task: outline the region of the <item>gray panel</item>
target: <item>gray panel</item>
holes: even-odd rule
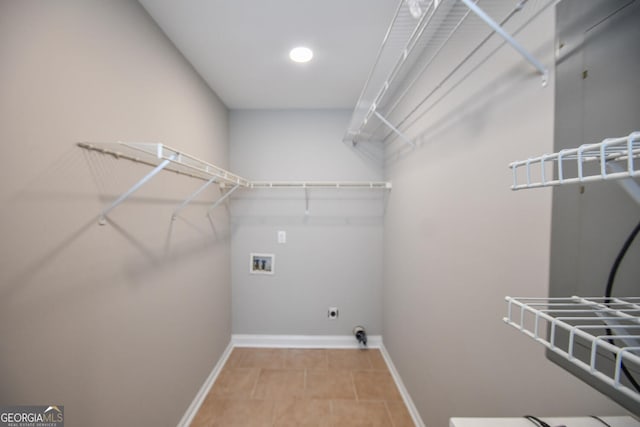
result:
[[[557,6],[557,49],[556,74],[555,151],[601,140],[608,137],[624,136],[640,128],[640,88],[637,72],[640,62],[640,27],[637,23],[640,16],[640,1],[565,0]],[[584,187],[572,186],[554,188],[553,196],[552,231],[550,270],[550,296],[603,296],[611,267],[625,240],[640,218],[640,208],[615,182],[592,183]],[[639,296],[640,260],[640,242],[636,242],[629,250],[617,274],[613,295],[624,296]],[[593,380],[591,376],[575,369],[549,352],[549,358],[600,390],[636,414],[640,414],[640,406],[609,387],[604,386]],[[601,354],[602,363],[608,363],[610,355]]]

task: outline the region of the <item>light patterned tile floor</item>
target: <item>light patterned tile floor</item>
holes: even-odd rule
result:
[[[191,427],[348,427],[354,426],[387,427],[414,427],[413,423],[379,350],[290,349],[237,348],[231,354],[216,381],[192,422]]]

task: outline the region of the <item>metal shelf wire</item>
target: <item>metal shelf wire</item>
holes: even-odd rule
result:
[[[589,298],[574,296],[563,298],[518,298],[506,297],[507,305],[507,316],[504,321],[541,344],[554,353],[567,360],[574,366],[590,374],[598,380],[640,404],[640,394],[624,380],[623,368],[637,376],[640,371],[640,297]]]
[[[636,131],[624,137],[606,139],[596,144],[585,144],[573,149],[566,149],[555,153],[513,162],[509,166],[513,172],[513,184],[511,188],[515,190],[597,181],[631,178],[640,176],[640,169],[636,160],[640,155],[640,132]]]

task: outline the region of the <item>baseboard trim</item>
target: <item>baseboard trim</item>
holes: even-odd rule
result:
[[[284,348],[359,348],[359,345],[353,335],[256,335],[234,334],[231,340],[235,347],[261,347]],[[368,336],[368,346],[372,348],[379,348],[382,344],[382,337],[378,335]]]
[[[379,348],[400,393],[412,419],[416,427],[426,427],[417,409],[398,372],[393,363],[391,358],[383,344]]]
[[[209,375],[180,421],[177,427],[188,427],[192,421],[214,383],[232,351],[236,347],[260,347],[283,348],[360,348],[353,336],[349,335],[328,336],[322,335],[254,335],[236,334],[231,336],[231,341]],[[380,335],[368,336],[368,347],[379,349],[385,361],[416,427],[425,427],[424,423],[384,345]]]
[[[190,425],[209,392],[214,383],[229,357],[233,349],[233,340],[231,340],[223,353],[217,363],[216,363],[208,377],[198,392],[177,426],[178,427],[187,427]]]

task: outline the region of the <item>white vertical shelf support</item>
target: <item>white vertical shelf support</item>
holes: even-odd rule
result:
[[[305,195],[305,215],[309,215],[310,212],[309,207],[309,189],[305,187],[304,189]]]
[[[637,182],[630,178],[620,178],[617,182],[638,205],[640,205],[640,186]],[[620,165],[613,163],[607,163],[607,168],[610,173],[625,173],[626,171]]]

